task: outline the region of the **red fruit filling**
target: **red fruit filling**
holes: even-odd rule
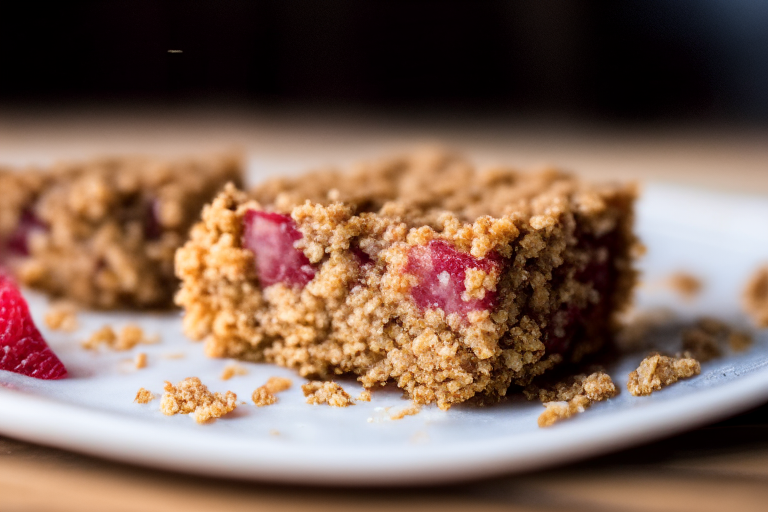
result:
[[[465,287],[465,277],[467,269],[480,269],[489,274],[500,266],[500,258],[494,253],[485,258],[479,259],[465,253],[460,252],[443,240],[432,240],[427,245],[412,247],[408,254],[408,260],[405,271],[419,278],[419,283],[411,289],[411,294],[419,309],[440,308],[447,314],[457,313],[464,316],[471,311],[492,309],[496,304],[497,292],[486,291],[483,299],[473,298],[465,301],[462,297]]]
[[[303,287],[314,278],[316,271],[302,251],[298,250],[294,245],[302,236],[296,227],[295,223],[289,215],[259,211],[250,210],[245,213],[244,222],[243,245],[254,253],[258,278],[264,288],[279,283],[294,286]]]
[[[0,370],[5,370],[41,379],[60,379],[67,376],[67,372],[64,366],[47,344],[33,322],[26,301],[11,280],[4,276],[0,275]]]
[[[593,288],[598,292],[600,299],[598,303],[591,304],[581,309],[572,304],[563,304],[555,316],[560,316],[558,324],[563,326],[562,332],[558,336],[554,329],[554,322],[550,322],[551,328],[544,333],[544,342],[547,353],[565,353],[570,347],[573,340],[583,335],[583,330],[590,324],[603,324],[606,320],[608,301],[607,299],[611,292],[612,278],[612,266],[609,258],[601,262],[593,261],[583,270],[577,274],[576,279],[584,283],[592,283]],[[609,247],[611,239],[602,246]],[[593,248],[598,246],[591,243],[587,243]]]
[[[7,252],[11,255],[22,256],[28,256],[29,252],[28,241],[29,237],[32,232],[46,230],[48,227],[29,210],[24,210],[15,229],[2,245]]]

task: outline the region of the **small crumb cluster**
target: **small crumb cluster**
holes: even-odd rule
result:
[[[538,418],[538,427],[549,427],[560,421],[567,419],[579,413],[583,412],[595,402],[602,401],[614,397],[618,391],[609,375],[601,371],[590,374],[581,374],[577,375],[548,387],[539,387],[535,385],[529,385],[524,391],[525,396],[530,400],[537,399],[544,403],[546,409]]]
[[[247,368],[237,364],[232,364],[225,367],[223,371],[221,376],[221,380],[228,380],[236,376],[243,376],[248,374]]]
[[[142,352],[141,352],[137,354],[136,355],[134,360],[135,368],[138,369],[142,369],[146,367],[147,365],[147,357],[146,353]]]
[[[422,407],[418,404],[413,403],[409,406],[402,409],[390,415],[390,420],[398,420],[402,419],[407,416],[415,415],[419,413]]]
[[[166,415],[185,414],[192,414],[197,423],[203,423],[211,419],[220,417],[234,410],[237,406],[237,397],[235,393],[228,391],[222,395],[221,393],[211,393],[198,377],[191,377],[183,380],[175,386],[166,381],[160,407],[161,411]]]
[[[82,342],[81,346],[86,349],[91,350],[98,350],[102,345],[117,351],[124,351],[129,350],[140,344],[154,344],[159,342],[159,336],[147,337],[140,326],[133,324],[128,324],[117,334],[112,326],[106,325],[92,334],[89,339]]]
[[[744,306],[746,311],[752,318],[758,327],[763,328],[768,328],[768,265],[761,268],[752,276],[747,285],[744,294]]]
[[[66,332],[75,332],[79,327],[79,323],[77,315],[77,308],[74,304],[67,302],[58,302],[53,304],[46,314],[44,320],[47,327],[52,330],[56,330]]]
[[[689,357],[678,358],[666,356],[656,353],[645,358],[636,370],[630,373],[627,385],[629,392],[635,396],[646,396],[684,378],[689,378],[699,374],[701,370],[700,364],[696,359]]]
[[[371,400],[371,395],[369,390],[364,390],[357,396],[356,401],[370,402]]]
[[[252,395],[253,402],[259,407],[271,405],[277,402],[277,398],[276,393],[287,390],[292,386],[292,382],[289,378],[275,377],[271,377],[267,382],[267,383],[257,388]]]
[[[140,388],[138,391],[134,400],[135,403],[144,404],[148,403],[156,398],[154,394],[153,394],[148,390],[144,388]]]
[[[691,300],[697,297],[701,292],[704,286],[702,280],[686,272],[677,272],[669,277],[667,281],[669,286],[686,300]]]
[[[702,363],[712,360],[721,356],[725,345],[729,346],[732,350],[737,352],[746,350],[752,344],[752,338],[748,333],[734,329],[729,324],[710,317],[703,317],[692,327],[685,329],[682,334],[684,355],[693,358]]]
[[[332,381],[322,382],[324,381],[312,381],[302,385],[302,391],[307,399],[307,403],[316,405],[326,403],[331,406],[340,407],[346,407],[353,404],[351,396],[338,384]]]

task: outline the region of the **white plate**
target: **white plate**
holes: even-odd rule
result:
[[[492,407],[456,406],[446,413],[431,407],[396,422],[388,417],[408,404],[396,389],[373,393],[373,399],[344,409],[306,405],[299,389],[300,379],[287,370],[269,365],[245,364],[251,373],[221,382],[220,373],[230,361],[205,359],[200,345],[189,342],[181,335],[179,315],[81,314],[82,329],[73,335],[43,331],[70,371],[71,379],[49,382],[0,371],[0,434],[127,462],[199,474],[285,482],[381,485],[441,482],[544,467],[602,453],[659,438],[734,414],[768,400],[768,335],[760,331],[752,350],[704,364],[700,376],[674,385],[649,397],[633,397],[626,392],[550,429],[538,429],[536,421],[543,406],[514,398]],[[646,286],[640,289],[639,304],[642,308],[670,307],[686,318],[705,312],[747,326],[738,302],[742,286],[759,262],[768,259],[768,200],[655,185],[648,187],[639,208],[638,228],[650,251],[642,263],[646,282],[652,283],[680,269],[706,277],[703,295],[688,304],[664,287]],[[173,382],[196,375],[214,391],[234,390],[247,405],[240,406],[232,415],[201,426],[187,416],[166,417],[158,411],[158,399],[144,406],[131,403],[139,387],[146,387],[159,396],[165,379]],[[89,352],[79,348],[79,340],[103,324],[120,325],[138,320],[148,333],[162,334],[161,344],[139,347],[129,352]],[[295,385],[272,406],[258,409],[250,401],[251,392],[271,375],[292,376]],[[644,354],[624,355],[609,371],[621,388]],[[43,296],[26,293],[39,326],[48,304]],[[135,371],[128,360],[139,350],[148,353],[148,368]],[[354,397],[361,388],[351,380],[343,384]],[[169,359],[165,355],[183,353],[184,359]]]

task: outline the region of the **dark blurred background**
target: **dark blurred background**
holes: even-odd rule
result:
[[[540,114],[630,120],[681,119],[768,123],[768,2],[755,0],[652,0],[619,2],[499,1],[284,1],[226,0],[222,1],[121,1],[9,2],[0,4],[0,104],[21,105],[91,101],[183,104],[199,101],[241,102],[262,105],[312,105],[394,111],[424,110],[512,115]]]

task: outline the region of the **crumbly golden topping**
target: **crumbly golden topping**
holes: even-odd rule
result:
[[[228,380],[236,376],[243,376],[248,374],[248,370],[241,365],[235,364],[231,364],[226,366],[222,372],[221,377],[222,380]]]
[[[275,377],[270,377],[265,385],[261,386],[254,391],[252,398],[255,404],[260,407],[274,404],[278,401],[276,394],[279,392],[287,390],[292,386],[292,382],[289,378]]]
[[[325,382],[319,381],[312,381],[302,385],[302,391],[307,399],[307,403],[317,405],[325,403],[331,406],[340,407],[346,407],[353,404],[351,397],[341,386],[334,382],[330,381]]]
[[[107,325],[96,331],[86,340],[81,343],[81,347],[91,350],[97,350],[102,346],[118,351],[124,351],[129,350],[140,344],[156,344],[159,340],[159,336],[147,337],[140,326],[134,324],[130,324],[123,327],[117,334],[111,326]]]
[[[617,395],[618,391],[609,375],[601,371],[588,374],[578,374],[549,386],[542,387],[532,384],[524,389],[525,396],[530,400],[537,399],[544,403],[546,410],[539,416],[538,423],[539,427],[548,427],[559,421],[570,418],[578,413],[583,412],[595,402],[606,400]]]
[[[53,304],[44,317],[44,321],[47,327],[52,330],[59,330],[65,332],[75,332],[79,327],[79,323],[77,315],[77,309],[74,304],[67,302],[58,302]]]
[[[147,357],[146,353],[141,352],[137,354],[136,355],[134,360],[135,368],[138,369],[142,369],[146,367],[147,365]]]
[[[630,373],[627,385],[627,388],[633,396],[643,396],[648,395],[678,381],[679,379],[688,378],[699,374],[701,369],[700,364],[697,360],[689,357],[676,358],[662,355],[656,353],[645,358],[636,370]]]
[[[144,388],[140,388],[138,391],[134,400],[135,403],[144,404],[148,403],[156,398],[154,394]]]
[[[203,423],[211,419],[220,417],[234,410],[237,406],[237,397],[235,393],[228,391],[222,395],[221,393],[211,393],[198,377],[191,377],[183,380],[175,386],[166,381],[160,407],[161,411],[166,415],[185,414],[192,414],[197,423]]]
[[[565,332],[568,309],[587,310],[603,300],[595,319],[585,323],[567,356],[574,361],[600,348],[610,334],[615,314],[626,306],[636,276],[630,261],[637,242],[632,232],[634,187],[612,185],[590,186],[567,174],[552,170],[529,174],[501,168],[479,171],[465,160],[449,153],[423,152],[366,164],[346,176],[330,170],[302,178],[273,180],[247,193],[228,186],[203,212],[203,220],[192,229],[190,241],[176,253],[176,271],[183,284],[175,300],[185,309],[184,330],[192,339],[205,339],[207,356],[271,362],[296,369],[302,377],[328,379],[339,374],[354,373],[366,389],[395,381],[417,404],[436,403],[444,409],[479,394],[491,401],[503,396],[511,383],[523,385],[563,360],[562,354],[546,351],[545,339]],[[406,271],[409,251],[435,240],[446,242],[458,252],[480,259],[497,254],[506,260],[500,270],[466,272],[464,302],[496,292],[499,302],[493,310],[472,310],[465,319],[433,307],[422,311],[409,296],[415,278]],[[289,213],[302,237],[296,244],[318,272],[303,289],[279,283],[264,288],[259,283],[253,253],[242,246],[244,217],[250,209]],[[584,270],[603,263],[610,269],[610,286],[605,298],[582,276]],[[371,263],[362,265],[361,254]]]
[[[22,283],[55,296],[65,297],[87,306],[101,309],[170,307],[177,284],[173,271],[173,252],[184,242],[189,228],[199,217],[200,208],[227,182],[242,183],[242,165],[239,156],[229,154],[172,160],[138,157],[101,158],[79,163],[58,163],[47,169],[28,168],[14,170],[0,169],[0,189],[4,192],[0,205],[0,249],[11,239],[23,237],[25,250],[9,256],[4,263]]]
[[[746,310],[759,328],[768,328],[768,266],[764,266],[757,271],[750,279],[745,289],[744,296],[744,305]]]

